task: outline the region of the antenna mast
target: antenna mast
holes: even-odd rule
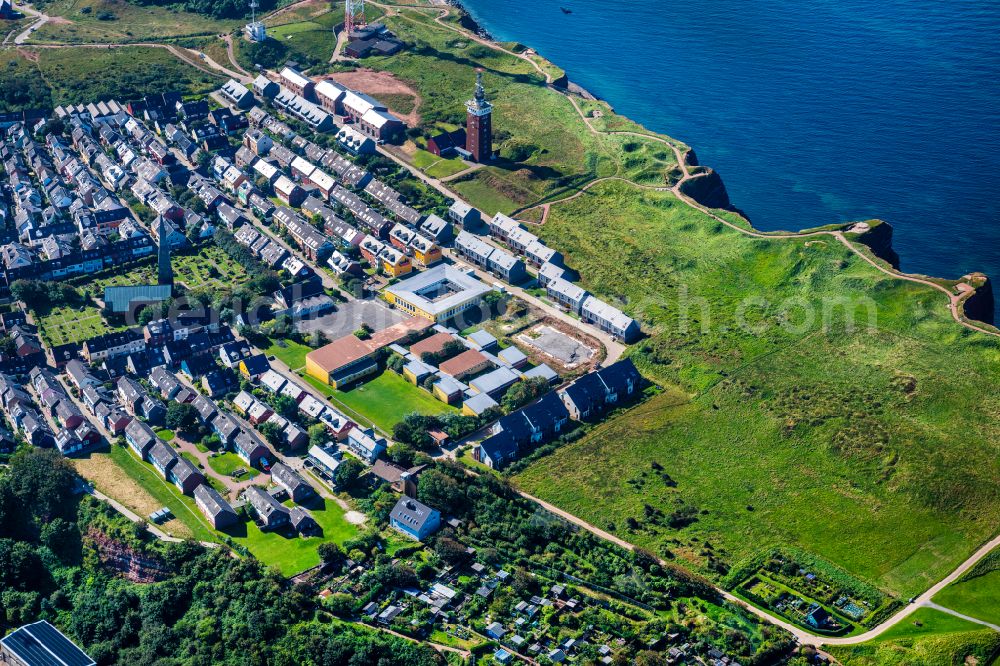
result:
[[[356,30],[366,26],[364,0],[345,0],[345,30],[349,39]]]

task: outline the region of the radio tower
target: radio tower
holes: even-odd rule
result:
[[[366,22],[364,4],[364,0],[345,0],[345,29],[348,39],[356,30],[366,26]]]
[[[255,42],[262,42],[266,37],[266,31],[263,22],[256,21],[256,9],[260,6],[258,0],[249,0],[249,7],[251,10],[251,22],[245,28],[246,34],[248,39]]]

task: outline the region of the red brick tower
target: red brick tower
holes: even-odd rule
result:
[[[485,98],[485,94],[482,82],[482,69],[477,71],[477,80],[474,98],[467,102],[467,115],[466,148],[476,162],[485,162],[491,160],[493,155],[492,140],[492,105]]]

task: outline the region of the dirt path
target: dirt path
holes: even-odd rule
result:
[[[958,612],[933,602],[928,601],[923,604],[923,606],[937,610],[965,620],[974,623],[979,624],[994,630],[995,631],[1000,632],[1000,625],[995,624],[967,615]]]
[[[969,284],[959,283],[956,293],[930,279],[905,273],[885,266],[871,257],[869,253],[847,239],[843,231],[823,231],[804,233],[769,233],[761,232],[732,223],[682,192],[683,184],[704,174],[691,174],[687,159],[689,150],[682,151],[677,144],[662,137],[631,131],[621,131],[603,132],[594,127],[573,96],[566,95],[590,132],[596,135],[605,134],[629,135],[660,142],[670,147],[682,172],[682,177],[671,187],[653,188],[618,177],[596,179],[588,183],[578,192],[559,200],[543,204],[543,221],[547,219],[549,210],[552,205],[572,200],[597,183],[612,180],[621,180],[648,189],[669,190],[683,203],[707,215],[716,221],[747,236],[766,240],[799,239],[815,237],[834,237],[852,252],[882,273],[894,278],[927,286],[945,294],[949,298],[948,308],[954,320],[965,328],[994,337],[1000,337],[1000,331],[993,330],[970,320],[963,313],[961,305],[974,291]]]
[[[234,53],[234,45],[232,35],[227,34],[223,38],[226,44],[227,54],[228,59],[235,70],[239,72],[245,76],[245,82],[252,81],[253,75],[242,67],[237,60]]]
[[[251,80],[248,76],[235,72],[218,63],[205,54],[170,44],[165,44],[153,42],[138,42],[136,43],[96,43],[74,44],[33,43],[24,45],[28,49],[73,49],[77,48],[106,49],[134,47],[155,48],[160,48],[164,49],[185,63],[211,76],[232,78],[247,83]]]
[[[1000,332],[969,322],[961,312],[961,304],[973,292],[969,285],[959,285],[957,294],[931,280],[885,267],[847,239],[842,231],[824,231],[805,233],[764,233],[732,223],[684,194],[681,189],[685,182],[703,175],[691,174],[687,161],[688,150],[682,151],[678,145],[662,137],[631,131],[603,132],[594,127],[573,96],[560,91],[568,98],[587,127],[594,134],[619,134],[632,135],[657,141],[669,146],[675,155],[683,176],[671,187],[651,187],[663,191],[669,190],[682,202],[728,227],[745,235],[764,240],[799,239],[815,237],[834,237],[852,252],[881,272],[894,278],[928,286],[944,293],[949,298],[949,309],[955,321],[968,329],[1000,338]],[[958,578],[994,549],[1000,546],[999,535],[977,550],[951,573],[886,621],[864,634],[846,638],[835,638],[813,635],[767,612],[745,603],[727,591],[716,587],[720,595],[765,620],[786,629],[802,643],[816,646],[857,644],[877,637],[906,618],[919,606],[936,607],[930,599],[942,589]],[[597,536],[630,550],[634,549],[634,545],[587,522],[570,513],[521,491],[522,496],[535,502],[554,514],[589,531]],[[550,77],[527,54],[516,54],[490,41],[444,23],[442,20],[451,10],[441,10],[434,20],[443,27],[463,35],[489,48],[527,60],[551,83]],[[544,223],[552,205],[579,197],[588,189],[600,182],[618,179],[636,186],[651,188],[619,177],[610,177],[592,180],[579,191],[563,199],[542,204]],[[384,8],[388,5],[372,3]]]
[[[896,614],[874,628],[862,634],[843,638],[836,638],[814,635],[780,618],[749,604],[722,588],[716,588],[717,592],[728,601],[738,605],[762,619],[779,626],[793,634],[800,643],[814,646],[835,645],[852,645],[872,640],[902,621],[920,607],[933,608],[991,628],[1000,632],[1000,626],[963,615],[932,602],[932,597],[959,578],[994,549],[1000,547],[1000,535],[985,544],[968,558],[947,576],[922,594]],[[574,515],[527,493],[518,491],[521,496],[538,504],[548,511],[582,528],[603,539],[628,550],[634,550],[635,546],[619,537],[593,525]],[[661,564],[667,565],[666,560],[660,560]]]
[[[444,177],[440,179],[442,183],[449,183],[459,179],[484,167],[485,165],[481,163],[470,165],[470,166],[452,175]]]
[[[231,498],[235,498],[244,490],[253,484],[253,478],[248,478],[238,481],[232,477],[220,474],[213,469],[208,461],[212,454],[198,450],[196,445],[179,435],[175,434],[175,438],[169,443],[174,444],[179,451],[189,454],[201,464],[203,473],[221,483],[227,490]]]

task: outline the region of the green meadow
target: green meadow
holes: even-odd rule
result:
[[[771,546],[788,543],[832,561],[858,577],[902,598],[927,589],[966,557],[995,531],[1000,466],[992,447],[1000,436],[1000,389],[992,378],[1000,358],[999,341],[958,327],[948,316],[945,296],[926,287],[897,280],[878,272],[833,239],[765,240],[748,238],[679,203],[672,195],[614,182],[599,184],[577,199],[555,206],[540,232],[547,242],[565,252],[587,288],[620,305],[641,320],[650,335],[627,351],[646,375],[668,390],[541,460],[516,477],[519,486],[610,531],[713,576]],[[693,513],[692,521],[649,520],[657,511],[668,517]],[[668,484],[654,468],[658,464],[668,475]]]
[[[930,608],[920,608],[900,623],[872,641],[852,646],[829,646],[822,648],[845,666],[938,666],[944,664],[989,664],[1000,647],[1000,634],[981,626]]]

